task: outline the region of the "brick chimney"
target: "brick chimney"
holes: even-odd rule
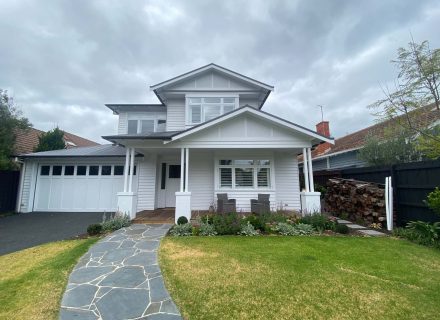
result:
[[[316,125],[316,131],[320,134],[327,137],[330,137],[329,121],[322,121],[317,124]],[[318,156],[322,154],[331,147],[331,144],[327,142],[324,142],[317,146],[315,150],[316,150],[316,156]]]

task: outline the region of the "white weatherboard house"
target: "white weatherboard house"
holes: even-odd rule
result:
[[[159,99],[160,104],[107,104],[118,118],[118,134],[102,137],[114,144],[21,155],[24,162],[17,210],[21,212],[44,211],[65,212],[122,211],[134,218],[137,212],[162,208],[175,207],[175,218],[182,216],[191,217],[191,212],[211,209],[216,202],[216,193],[227,193],[229,198],[236,199],[237,211],[250,211],[250,199],[256,198],[259,193],[270,194],[271,209],[314,211],[320,208],[318,192],[314,192],[310,153],[313,147],[324,142],[333,143],[333,139],[261,110],[274,87],[214,64],[210,64],[152,86],[151,89]],[[300,153],[306,155],[304,165],[305,190],[300,192],[297,157]]]

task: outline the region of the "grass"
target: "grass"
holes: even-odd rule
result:
[[[440,251],[393,238],[329,237],[224,237],[166,237],[161,244],[159,258],[167,287],[186,319],[436,319],[440,312]]]
[[[72,240],[49,243],[6,255],[0,256],[0,319],[57,319],[62,295],[70,273],[77,261],[97,239],[90,238],[81,240]]]

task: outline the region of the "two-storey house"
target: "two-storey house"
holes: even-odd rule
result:
[[[190,218],[193,211],[213,209],[218,193],[227,193],[229,198],[236,199],[237,211],[250,211],[250,199],[256,198],[259,193],[270,194],[271,209],[298,210],[319,210],[319,193],[314,192],[311,162],[306,160],[304,173],[306,182],[306,190],[300,191],[297,155],[302,154],[309,160],[311,149],[322,142],[333,143],[333,139],[261,110],[274,87],[214,64],[210,64],[150,87],[159,100],[159,104],[106,104],[118,118],[118,134],[103,136],[111,145],[27,154],[22,156],[25,166],[20,190],[19,211],[124,211],[134,218],[137,212],[175,206],[176,218],[183,215]]]

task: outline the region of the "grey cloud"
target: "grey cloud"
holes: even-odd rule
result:
[[[366,106],[381,97],[379,83],[389,83],[395,77],[395,71],[388,61],[394,57],[397,47],[407,44],[410,30],[418,41],[429,39],[434,46],[440,46],[440,37],[435,28],[440,15],[440,5],[433,1],[238,1],[28,1],[0,2],[0,36],[3,44],[0,53],[0,88],[10,89],[19,105],[37,128],[50,129],[57,124],[63,129],[99,141],[101,135],[114,133],[116,126],[116,117],[105,107],[104,103],[140,103],[157,101],[147,86],[211,62],[215,62],[275,86],[275,91],[266,103],[265,110],[313,128],[320,119],[317,104],[324,104],[326,118],[330,120],[333,134],[339,136],[371,124],[374,120]]]

